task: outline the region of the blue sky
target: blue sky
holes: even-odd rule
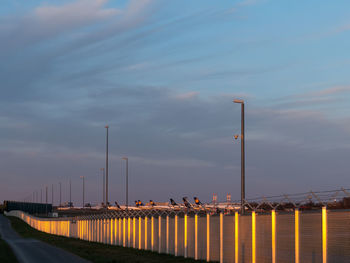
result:
[[[350,36],[349,2],[248,0],[235,1],[174,1],[140,0],[127,1],[87,0],[55,1],[3,1],[0,11],[0,75],[1,79],[0,116],[0,157],[1,173],[0,200],[24,198],[48,185],[62,183],[66,186],[69,179],[73,181],[75,203],[80,202],[81,190],[79,176],[86,176],[87,200],[94,203],[101,200],[99,168],[104,166],[104,125],[110,124],[111,184],[111,200],[124,201],[124,178],[120,158],[126,154],[130,160],[130,199],[166,200],[170,197],[197,196],[209,202],[213,193],[218,193],[219,199],[224,199],[227,193],[231,193],[233,199],[239,199],[240,169],[240,142],[232,142],[232,135],[240,132],[239,107],[231,102],[238,97],[246,100],[247,156],[247,196],[254,196],[330,189],[346,187],[349,167],[347,158],[350,152],[349,70],[350,56],[348,51]]]

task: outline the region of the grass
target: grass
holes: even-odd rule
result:
[[[0,262],[3,263],[14,263],[18,262],[16,258],[8,244],[3,240],[2,240],[0,236]]]
[[[155,252],[148,251],[109,245],[93,242],[84,241],[74,238],[68,238],[44,233],[36,230],[28,225],[20,219],[13,217],[8,217],[11,221],[12,226],[19,234],[25,238],[34,238],[48,243],[66,250],[90,261],[97,263],[135,263],[139,262],[152,263],[154,262],[175,263],[206,262],[204,261],[196,261],[192,259],[186,259],[182,257],[177,257],[165,254],[159,254]]]

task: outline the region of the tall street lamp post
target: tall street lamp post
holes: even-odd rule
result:
[[[106,204],[107,209],[108,207],[108,136],[109,126],[107,125],[105,126],[106,130],[106,163],[105,167],[106,177],[106,199],[105,197]]]
[[[245,198],[245,146],[244,141],[245,143],[245,139],[244,130],[245,132],[244,125],[244,101],[242,100],[236,99],[232,101],[235,103],[241,104],[241,213],[244,214],[245,212],[244,206]]]
[[[100,168],[101,172],[102,170],[103,184],[103,189],[102,193],[103,191],[103,196],[102,200],[103,204],[107,204],[105,202],[105,185],[106,187],[105,182],[105,170],[104,168]]]
[[[60,193],[59,198],[59,200],[60,198],[59,203],[60,208],[62,204],[61,200],[62,202],[61,197],[62,197],[61,186],[61,181],[59,184]]]
[[[128,158],[126,157],[124,157],[121,159],[126,161],[126,209],[128,209]]]
[[[83,183],[83,207],[82,205],[83,209],[85,205],[85,177],[84,176],[80,176],[81,179],[82,177]]]

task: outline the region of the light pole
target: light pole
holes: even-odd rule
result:
[[[61,201],[61,182],[59,182],[60,195],[59,200],[59,206],[60,208],[62,204]]]
[[[105,169],[104,168],[100,168],[101,172],[102,170],[103,184],[103,199],[102,200],[103,204],[107,204],[105,202],[105,185],[106,187],[105,182]]]
[[[70,191],[69,197],[70,195],[69,199],[70,197],[69,201],[70,199],[69,203],[69,207],[72,207],[71,192],[71,178],[69,181]]]
[[[105,169],[106,173],[106,197],[105,200],[107,209],[108,207],[108,136],[109,126],[107,125],[105,126],[106,130],[106,165]]]
[[[52,183],[52,207],[54,203],[54,186]]]
[[[126,209],[128,209],[128,158],[126,157],[124,157],[121,159],[126,161]]]
[[[79,177],[83,179],[83,206],[82,206],[84,209],[85,199],[85,177],[83,176],[81,176]]]
[[[241,104],[241,213],[244,214],[245,212],[244,206],[245,198],[245,146],[244,141],[245,143],[245,139],[244,130],[245,132],[244,125],[244,101],[242,100],[236,99],[232,101],[235,103]]]

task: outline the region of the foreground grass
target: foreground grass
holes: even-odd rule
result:
[[[32,228],[20,219],[13,217],[8,217],[11,221],[12,226],[19,234],[25,238],[34,238],[48,243],[66,250],[90,261],[97,263],[129,263],[144,262],[148,263],[159,262],[170,263],[181,262],[185,263],[196,262],[205,262],[203,261],[196,261],[192,259],[187,259],[164,254],[159,254],[154,252],[129,248],[102,244],[94,242],[83,241],[75,238],[69,238],[43,233]]]
[[[14,263],[18,262],[16,258],[8,244],[3,240],[2,240],[0,236],[0,262],[3,263]]]

